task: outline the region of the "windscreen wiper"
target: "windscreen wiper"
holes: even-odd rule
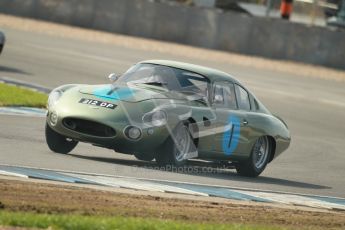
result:
[[[167,83],[161,82],[146,82],[141,84],[146,84],[156,86],[162,86],[167,85]]]

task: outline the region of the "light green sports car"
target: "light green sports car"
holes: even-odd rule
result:
[[[142,61],[132,66],[129,70],[119,77],[113,74],[109,76],[112,83],[103,85],[65,85],[52,90],[48,100],[48,110],[46,126],[46,142],[51,150],[58,153],[66,154],[73,150],[79,141],[111,149],[124,154],[134,154],[137,159],[148,161],[154,160],[161,166],[182,166],[187,160],[192,158],[232,162],[240,175],[255,177],[259,175],[265,168],[267,164],[288,148],[290,141],[290,134],[286,123],[281,119],[271,114],[259,100],[238,81],[226,73],[209,68],[185,63],[161,60]]]

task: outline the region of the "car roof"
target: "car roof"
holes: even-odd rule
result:
[[[238,84],[242,85],[237,79],[230,75],[224,72],[214,69],[198,65],[197,65],[181,62],[166,60],[148,60],[140,62],[140,64],[153,64],[167,66],[171,67],[185,70],[200,74],[206,77],[211,81],[219,80],[230,81],[234,83],[238,83]]]
[[[214,81],[229,81],[237,84],[244,88],[254,99],[260,103],[260,108],[261,112],[266,113],[270,113],[266,108],[255,95],[248,90],[244,85],[240,83],[237,79],[230,75],[224,72],[214,69],[198,65],[196,65],[188,63],[181,62],[168,60],[147,60],[145,61],[139,62],[139,64],[152,64],[166,66],[185,70],[200,74],[208,78],[211,82]]]

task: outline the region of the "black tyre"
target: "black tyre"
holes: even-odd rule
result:
[[[45,132],[46,142],[50,150],[57,153],[66,154],[73,150],[78,143],[79,142],[71,140],[56,132],[47,124],[46,123]]]
[[[236,164],[236,172],[242,176],[252,177],[256,177],[260,175],[264,170],[270,158],[271,150],[271,144],[267,136],[263,136],[258,139],[254,145],[250,156],[248,160],[240,162]]]
[[[182,166],[186,163],[186,159],[184,158],[185,154],[191,152],[196,151],[196,148],[194,144],[193,139],[187,126],[181,123],[174,129],[173,133],[158,150],[155,157],[157,164],[164,167],[169,166],[173,166],[178,167]]]
[[[138,160],[147,161],[152,161],[154,159],[154,155],[149,153],[135,153],[134,155]]]

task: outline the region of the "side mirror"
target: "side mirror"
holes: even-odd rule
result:
[[[218,94],[219,95],[215,95],[214,97],[214,101],[212,101],[216,104],[222,104],[224,100],[223,96]]]
[[[108,77],[108,79],[112,82],[114,82],[118,80],[119,76],[114,73],[111,73]]]

